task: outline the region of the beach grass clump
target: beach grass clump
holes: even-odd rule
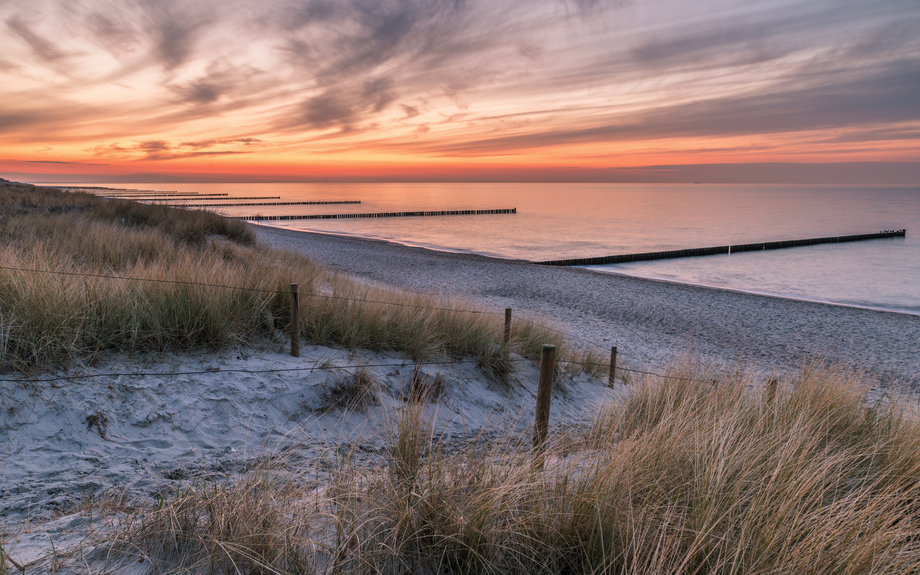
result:
[[[515,445],[468,448],[461,457],[440,450],[424,420],[414,423],[421,438],[403,441],[414,433],[400,429],[390,466],[400,472],[369,477],[356,488],[361,494],[342,499],[355,504],[344,516],[354,519],[342,528],[346,545],[338,564],[342,572],[585,573],[907,573],[920,567],[920,422],[909,404],[892,400],[869,405],[858,375],[839,369],[808,368],[771,398],[738,373],[712,379],[710,373],[674,369],[668,377],[642,381],[626,401],[604,410],[579,448],[549,449],[546,472],[532,472],[525,437]]]
[[[154,509],[125,514],[119,533],[110,548],[119,550],[116,557],[109,557],[108,563],[117,569],[124,568],[127,563],[143,563],[144,573],[241,573],[264,574],[289,573],[312,573],[313,548],[309,543],[314,512],[307,501],[300,498],[302,493],[288,484],[279,483],[270,465],[261,465],[233,481],[220,480],[189,485],[173,495],[163,495]]]
[[[287,278],[257,252],[232,246],[205,250],[173,243],[163,237],[147,257],[110,258],[108,254],[80,257],[81,244],[100,241],[92,232],[80,236],[81,226],[74,226],[70,245],[45,240],[3,248],[4,262],[13,269],[0,272],[0,301],[4,336],[0,356],[4,368],[26,370],[95,357],[100,352],[114,350],[129,352],[179,350],[200,348],[215,349],[283,327],[286,301],[278,292]],[[320,271],[305,261],[297,261],[300,273],[314,276]],[[102,235],[119,235],[109,228]]]
[[[446,394],[448,385],[443,374],[439,372],[433,375],[424,373],[419,365],[416,365],[411,376],[409,383],[405,388],[406,398],[411,403],[429,402],[436,403]]]
[[[539,357],[538,340],[566,345],[556,332],[526,322],[515,328],[510,344],[503,344],[500,316],[433,295],[380,289],[325,270],[304,256],[256,245],[252,231],[244,223],[205,212],[177,209],[15,184],[1,184],[0,189],[0,341],[0,370],[28,371],[46,367],[95,361],[102,352],[157,352],[220,348],[252,342],[255,338],[283,339],[290,331],[289,285],[299,283],[300,336],[308,343],[403,353],[418,362],[439,358],[474,358],[493,379],[505,381],[514,368],[508,352],[515,351],[526,357]]]
[[[287,572],[293,567],[327,573],[522,573],[738,574],[817,573],[830,574],[913,573],[920,567],[920,420],[913,400],[890,397],[870,402],[862,375],[842,368],[810,367],[771,390],[741,373],[722,374],[679,367],[638,382],[626,399],[603,409],[588,432],[556,433],[547,451],[544,471],[532,467],[529,435],[502,434],[495,441],[475,440],[458,447],[440,440],[425,402],[407,403],[391,413],[382,459],[375,468],[344,456],[323,495],[280,481],[263,481],[266,490],[251,489],[251,478],[167,500],[140,530],[124,534],[122,548],[154,562],[194,549],[196,561],[225,562],[230,549],[243,558],[257,557],[265,572]],[[234,518],[249,525],[217,529],[211,502],[220,490],[232,495],[238,507],[257,511]],[[273,535],[268,543],[252,534],[260,529]]]
[[[368,406],[376,405],[378,401],[376,393],[379,383],[367,367],[360,367],[350,371],[343,370],[339,373],[329,374],[329,381],[324,386],[323,403],[318,411],[324,412],[332,409],[353,410],[364,411]]]
[[[252,246],[255,242],[255,234],[242,221],[225,218],[211,212],[196,210],[180,210],[160,205],[143,204],[127,200],[101,198],[93,194],[77,192],[65,194],[55,189],[10,182],[0,183],[0,223],[41,224],[41,218],[66,214],[83,214],[95,220],[117,223],[126,227],[157,230],[166,235],[191,244],[204,244],[211,236],[222,236],[236,243]],[[32,229],[37,233],[55,232],[56,228],[38,225]],[[22,219],[26,215],[33,218]]]
[[[870,402],[861,375],[844,369],[810,367],[772,392],[739,373],[723,375],[677,368],[664,377],[641,380],[627,399],[600,412],[593,428],[580,437],[560,437],[548,450],[545,471],[533,470],[528,436],[503,436],[499,442],[473,441],[458,449],[440,441],[425,402],[409,403],[391,412],[381,464],[371,469],[346,456],[321,495],[259,468],[239,480],[190,489],[165,501],[120,537],[119,551],[162,567],[243,564],[253,572],[396,573],[516,573],[760,574],[791,573],[859,574],[915,572],[920,563],[920,425],[914,402],[893,398]]]

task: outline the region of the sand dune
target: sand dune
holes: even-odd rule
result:
[[[35,383],[24,377],[0,376],[0,393],[4,408],[0,416],[0,523],[4,548],[20,565],[34,563],[33,571],[40,572],[50,550],[49,536],[62,556],[87,545],[94,533],[105,534],[106,519],[93,512],[103,501],[123,496],[135,501],[155,503],[160,494],[174,492],[190,482],[220,478],[236,473],[269,457],[283,456],[292,466],[309,469],[311,479],[325,484],[343,449],[353,449],[370,464],[381,459],[388,417],[405,405],[416,364],[402,356],[304,346],[298,359],[290,356],[284,343],[264,349],[238,349],[215,353],[110,358],[94,366],[37,376],[54,382]],[[421,365],[421,378],[430,382],[438,378],[438,395],[426,404],[444,441],[463,443],[477,436],[532,425],[538,369],[532,361],[518,359],[516,371],[508,385],[487,380],[475,362]],[[603,382],[583,376],[558,380],[551,415],[553,424],[583,422],[619,392]],[[365,366],[374,383],[361,398],[348,386],[356,365]]]
[[[405,405],[415,366],[400,355],[305,346],[299,359],[289,356],[284,342],[214,353],[107,357],[100,364],[35,376],[53,382],[33,383],[26,376],[0,376],[0,443],[0,522],[4,548],[14,560],[38,572],[49,565],[49,540],[61,555],[91,546],[94,537],[104,539],[107,525],[93,510],[99,503],[119,494],[137,501],[151,500],[188,482],[231,475],[269,456],[280,455],[312,471],[318,486],[325,481],[343,444],[351,447],[372,466],[381,456],[387,416]],[[329,267],[383,285],[451,295],[500,311],[507,307],[533,315],[569,334],[579,344],[619,348],[623,366],[654,371],[689,351],[704,361],[732,367],[737,362],[766,373],[793,370],[815,357],[864,367],[885,383],[919,380],[920,317],[769,297],[462,254],[440,252],[360,239],[259,228],[259,240],[272,246],[302,252]],[[531,424],[538,371],[533,362],[520,360],[510,386],[489,381],[473,363],[423,366],[421,375],[431,381],[439,377],[440,394],[428,405],[444,440],[462,443],[478,436],[492,437]],[[550,417],[553,424],[583,422],[624,390],[583,376],[559,384]],[[359,404],[348,382],[357,365],[366,365],[373,383]]]

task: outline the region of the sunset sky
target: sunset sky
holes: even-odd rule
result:
[[[798,181],[918,183],[920,169],[920,0],[299,0],[0,0],[0,177],[34,181],[309,180]]]

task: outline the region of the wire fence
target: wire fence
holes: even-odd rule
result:
[[[215,368],[197,371],[159,372],[110,372],[87,374],[74,374],[49,378],[1,378],[0,382],[9,383],[50,383],[106,377],[171,377],[201,375],[212,375],[216,373],[236,373],[256,375],[261,374],[295,372],[334,371],[342,371],[352,369],[387,367],[400,367],[406,364],[386,363],[374,364],[366,363],[349,365],[321,364],[316,363],[308,367],[294,368],[276,368],[260,370]],[[707,383],[708,381],[619,367],[617,371],[647,375],[671,379]],[[411,362],[413,366],[481,364],[483,360],[473,359],[464,360]],[[576,361],[572,360],[560,360],[556,363],[593,367],[610,368],[609,364]],[[531,359],[521,358],[502,360],[511,363],[533,363]]]
[[[117,372],[59,376],[54,378],[12,379],[0,379],[0,382],[16,382],[45,383],[69,380],[88,379],[103,377],[169,377],[223,373],[263,374],[272,373],[297,372],[330,371],[379,367],[401,367],[395,363],[340,365],[321,363],[317,362],[308,367],[292,368],[276,368],[260,370],[215,368],[198,371],[160,372]],[[411,362],[413,366],[475,364],[482,363],[476,359],[466,359],[464,360]],[[513,363],[530,362],[526,359],[508,359]]]
[[[0,269],[23,272],[70,276],[99,278],[104,279],[157,283],[219,288],[262,293],[284,293],[277,290],[272,290],[215,284],[204,283],[173,280],[166,280],[150,278],[141,278],[121,276],[115,276],[74,272],[67,272],[51,270],[41,270],[0,266]]]
[[[196,282],[134,277],[34,269],[0,266],[2,270],[30,273],[85,277],[103,279],[192,286],[244,291],[277,295],[288,295],[288,291]],[[301,293],[300,297],[318,298],[367,304],[386,305],[435,311],[500,316],[505,316],[505,312],[448,307],[426,306],[381,300],[348,297],[314,293]],[[29,382],[36,383],[88,378],[126,376],[124,377],[199,375],[214,373],[214,369],[208,371],[164,373],[121,373],[62,376],[57,378],[29,379],[0,379],[0,382]],[[379,365],[368,365],[290,368],[263,370],[219,370],[223,372],[236,372],[253,374],[292,371],[312,371],[326,369],[355,369],[363,367],[385,367],[393,364],[381,364]],[[561,335],[576,342],[581,339],[567,332],[546,325],[525,317],[516,319],[516,321],[529,324],[537,328]],[[617,366],[615,371],[705,383],[709,383],[704,380],[679,377]],[[611,363],[582,362],[571,360],[562,360],[558,362],[585,367],[610,369]],[[477,363],[482,360],[472,359],[440,362],[415,362],[416,365],[446,365],[468,363]],[[605,346],[581,340],[581,343],[600,351],[606,351]],[[517,362],[530,361],[525,359],[517,360],[506,359],[505,361]],[[623,356],[622,352],[618,350],[616,355]]]

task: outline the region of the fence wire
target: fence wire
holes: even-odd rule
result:
[[[710,381],[665,374],[661,374],[653,372],[620,367],[616,367],[616,372],[623,372],[634,373],[653,376],[663,378],[701,383],[710,383]],[[556,363],[571,364],[585,366],[593,366],[606,368],[609,370],[611,366],[609,363],[602,363],[582,362],[571,360],[560,360]]]
[[[0,266],[0,269],[11,271],[116,280],[193,286],[234,290],[280,295],[285,295],[291,292],[280,290],[273,290],[197,282],[134,277],[32,269]],[[504,316],[504,312],[458,308],[424,306],[388,301],[310,293],[300,293],[299,296],[304,297],[372,304],[457,313]],[[110,376],[140,376],[145,375],[164,376],[195,375],[213,373],[212,371],[159,374],[126,373],[120,374],[100,374],[80,376],[71,376],[49,379],[33,380],[11,379],[0,379],[0,382],[50,382],[68,379],[87,378]],[[514,321],[525,323],[546,331],[553,332],[576,341],[578,338],[566,332],[529,319],[518,317]],[[664,375],[653,372],[617,367],[619,371],[705,383],[703,380]],[[287,371],[301,371],[322,369],[317,367],[308,368],[288,368],[277,370],[220,370],[224,372],[265,373]],[[602,364],[560,359],[559,363],[575,364],[587,367],[611,367],[609,363]],[[439,365],[444,364],[477,362],[480,360],[463,360],[455,362],[424,362],[415,365]],[[607,347],[591,342],[583,342],[601,352],[605,352]],[[374,364],[363,366],[351,366],[333,367],[328,369],[351,369],[361,367],[380,367]],[[617,356],[633,357],[618,350]],[[528,361],[526,360],[508,360],[512,361]]]
[[[229,369],[217,368],[199,371],[163,372],[115,372],[61,376],[52,378],[3,378],[0,382],[11,383],[48,383],[105,377],[171,377],[225,373],[260,374],[275,373],[298,372],[331,371],[380,367],[403,367],[408,364],[399,365],[392,363],[382,364],[358,364],[341,366],[337,365],[315,365],[299,368],[281,368],[260,370],[242,369]],[[704,383],[709,383],[708,381],[662,374],[651,372],[618,367],[617,371],[648,375],[664,378]],[[467,360],[411,362],[411,366],[444,365],[479,364],[483,361],[476,359],[465,359]],[[609,364],[560,360],[555,363],[610,368]],[[503,362],[516,363],[533,363],[537,360],[521,359],[504,359]]]
[[[399,365],[392,363],[382,364],[360,364],[340,366],[333,364],[329,365],[315,364],[309,367],[293,368],[283,368],[259,370],[241,369],[229,369],[217,368],[199,371],[165,372],[136,372],[104,373],[60,376],[53,378],[14,379],[0,379],[0,382],[43,383],[79,379],[89,379],[101,377],[167,377],[224,373],[262,374],[271,373],[327,371],[343,370],[376,367],[402,367],[408,364]],[[411,362],[411,366],[440,365],[478,364],[482,361],[474,359],[464,359],[466,360]],[[505,362],[518,363],[531,361],[523,359],[506,359]]]

